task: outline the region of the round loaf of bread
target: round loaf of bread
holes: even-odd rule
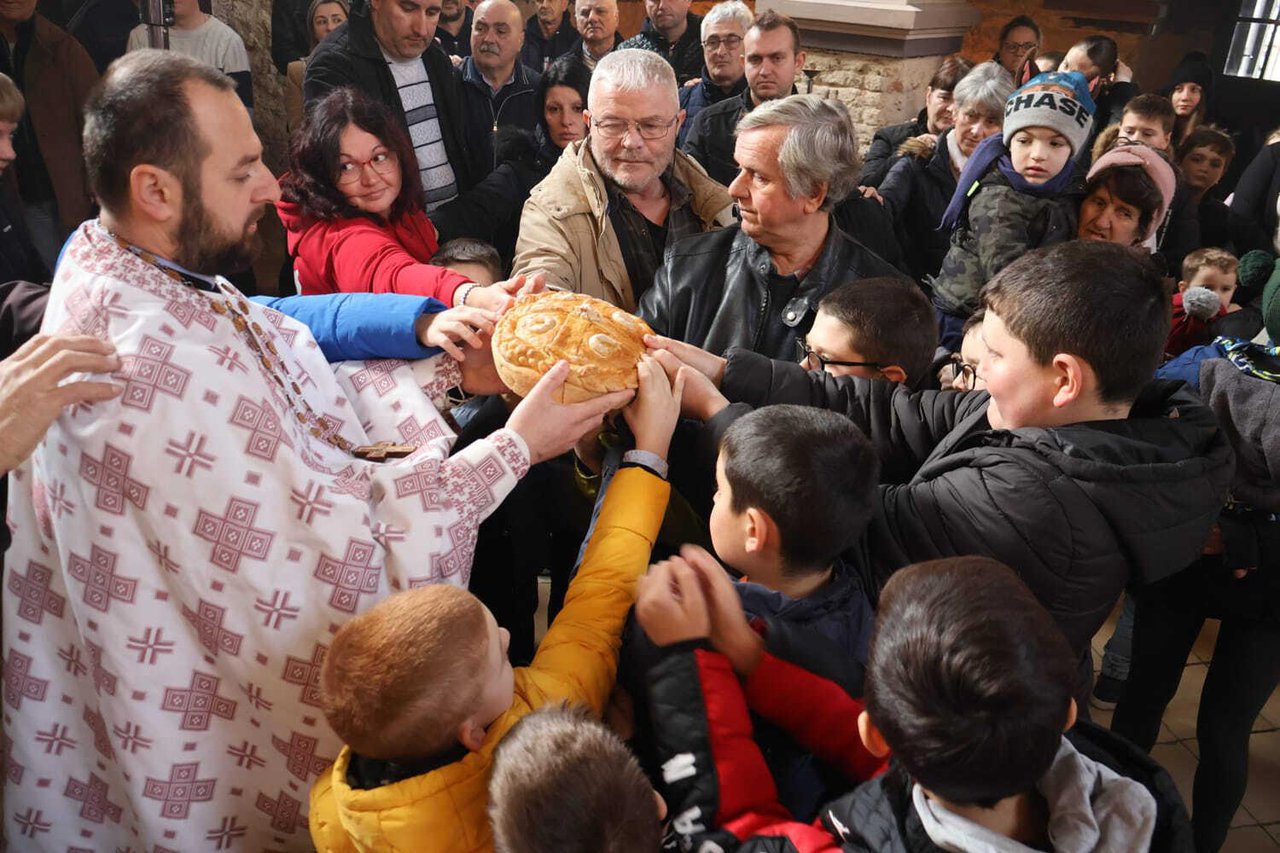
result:
[[[558,395],[561,403],[581,402],[614,391],[638,387],[637,364],[645,349],[643,336],[653,332],[643,320],[608,303],[586,295],[561,291],[548,291],[521,297],[499,320],[492,339],[493,358],[499,375],[512,392],[522,397],[527,395],[540,378],[561,359],[570,364],[570,375]]]

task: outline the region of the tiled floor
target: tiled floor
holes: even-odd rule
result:
[[[1267,703],[1255,724],[1250,746],[1250,777],[1244,801],[1235,818],[1222,853],[1273,853],[1280,848],[1280,690]],[[1177,694],[1166,711],[1160,737],[1151,754],[1170,772],[1189,809],[1198,753],[1195,726],[1198,702],[1217,632],[1217,622],[1209,621],[1194,647]],[[1093,641],[1095,665],[1100,661],[1103,646],[1113,632],[1115,613]],[[1090,708],[1093,718],[1104,725],[1110,724],[1111,712]]]

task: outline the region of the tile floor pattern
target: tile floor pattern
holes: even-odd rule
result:
[[[1280,690],[1276,690],[1255,723],[1250,745],[1250,772],[1248,788],[1221,853],[1274,853],[1280,849]],[[1216,638],[1218,622],[1209,620],[1193,648],[1178,692],[1166,711],[1160,737],[1151,754],[1169,771],[1189,808],[1198,752],[1195,723],[1200,693]],[[1118,609],[1093,639],[1095,668],[1099,665],[1104,644],[1113,631]],[[539,638],[545,633],[546,601],[550,579],[540,578],[540,603],[535,630]],[[1090,708],[1093,719],[1103,725],[1110,725],[1111,712]]]
[[[1248,789],[1222,849],[1223,853],[1273,853],[1280,849],[1280,693],[1279,689],[1267,703],[1255,723],[1250,744],[1250,771]],[[1192,651],[1177,693],[1166,710],[1160,736],[1151,754],[1170,772],[1189,809],[1198,753],[1195,726],[1198,703],[1217,633],[1218,622],[1208,620]],[[1104,643],[1113,633],[1117,610],[1093,639],[1095,669],[1100,662]],[[1112,712],[1090,708],[1092,718],[1104,725],[1109,724]]]

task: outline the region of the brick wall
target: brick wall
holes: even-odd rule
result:
[[[1082,38],[1092,34],[1103,34],[1115,39],[1121,55],[1132,66],[1141,54],[1144,40],[1143,34],[1077,26],[1075,18],[1060,11],[1046,11],[1044,0],[969,0],[969,4],[979,10],[982,16],[981,22],[966,34],[962,51],[963,55],[976,62],[990,59],[996,50],[999,31],[1008,20],[1018,15],[1030,15],[1042,29],[1044,49],[1065,51]]]

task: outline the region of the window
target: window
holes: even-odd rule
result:
[[[1228,75],[1280,82],[1280,0],[1242,0],[1224,70]]]

